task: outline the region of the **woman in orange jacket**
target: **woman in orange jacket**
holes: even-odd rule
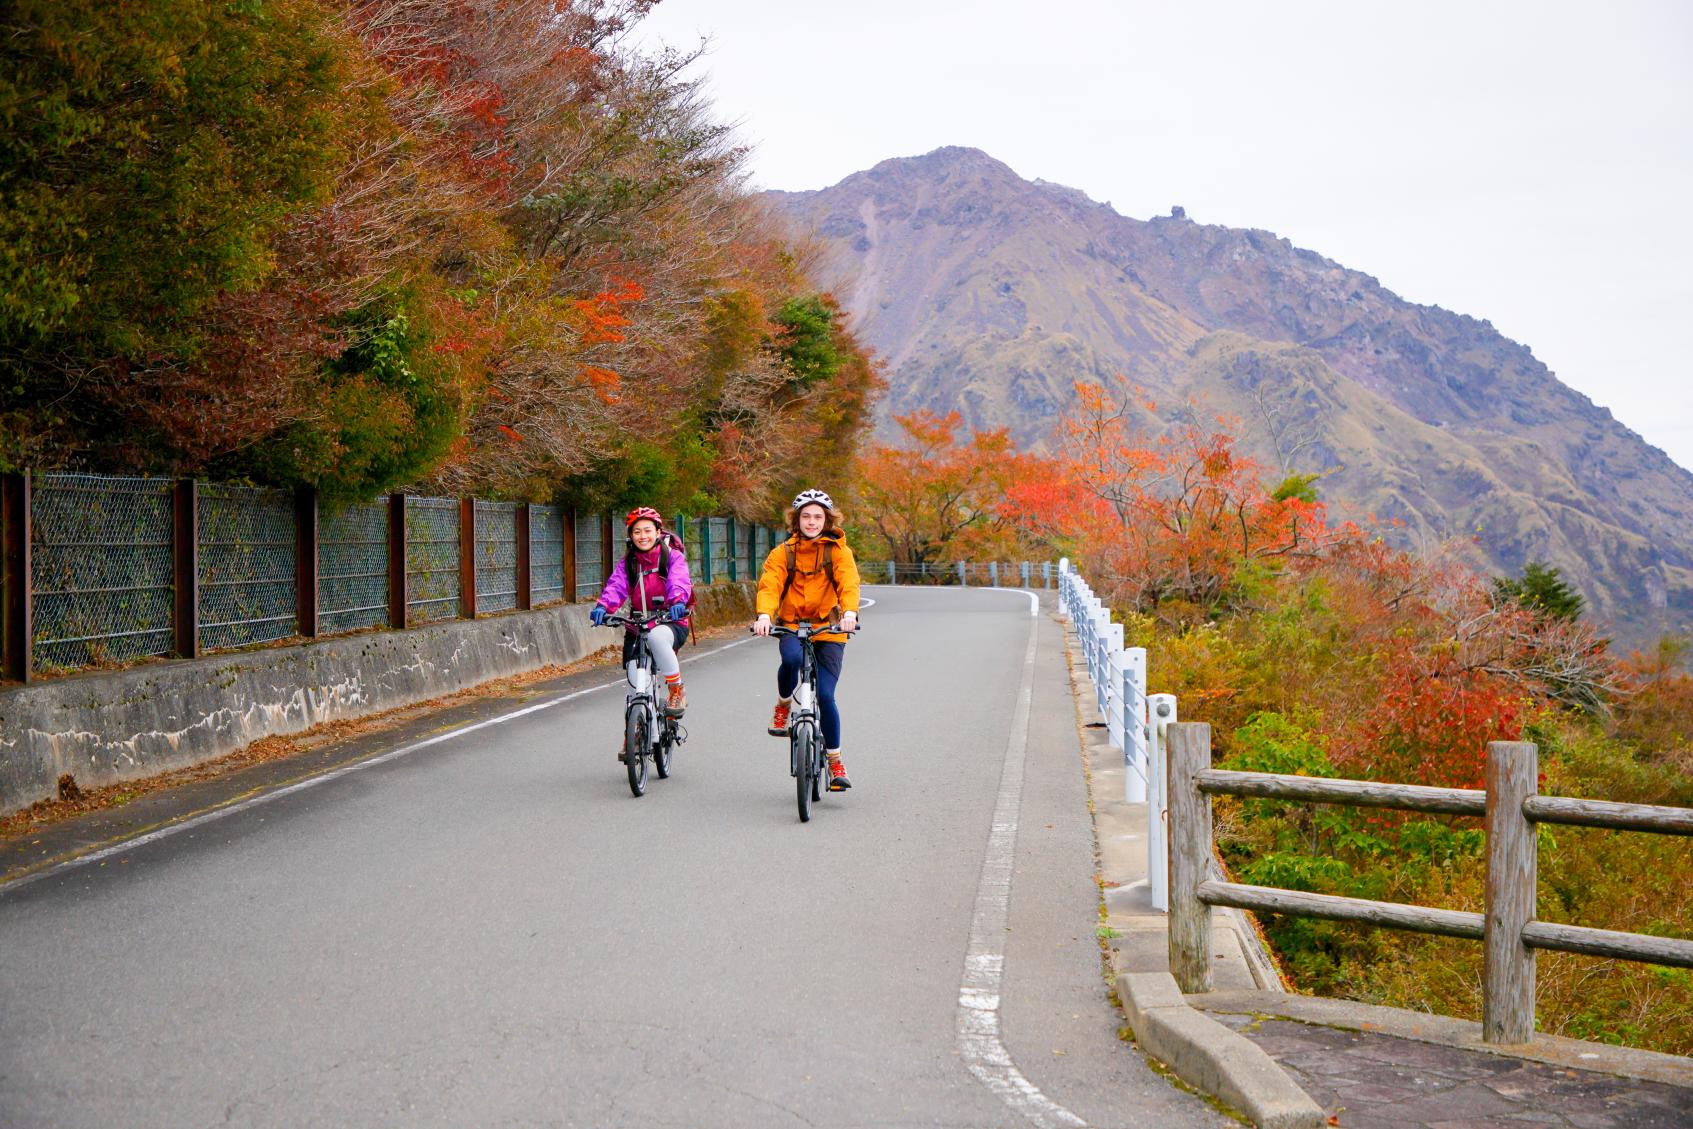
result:
[[[829,790],[837,793],[852,787],[842,760],[840,714],[834,697],[841,671],[847,634],[857,629],[860,581],[852,551],[845,543],[840,516],[827,492],[810,488],[795,497],[789,515],[790,538],[767,554],[757,591],[754,633],[768,636],[774,623],[791,626],[803,620],[816,626],[838,622],[843,631],[813,636],[818,668],[818,705],[828,764]],[[802,661],[801,640],[788,635],[779,638],[781,661],[777,677],[778,698],[768,733],[785,737],[793,693],[797,685]]]

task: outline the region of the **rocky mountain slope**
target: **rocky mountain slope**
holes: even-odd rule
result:
[[[1046,446],[1078,379],[1142,388],[1160,405],[1154,429],[1193,407],[1238,417],[1245,444],[1275,473],[1326,470],[1321,493],[1345,517],[1399,520],[1392,535],[1413,544],[1473,536],[1479,567],[1514,574],[1530,559],[1560,566],[1625,641],[1693,628],[1693,477],[1484,321],[1402,300],[1371,278],[1265,232],[1197,224],[1180,213],[1139,222],[1070,188],[1024,179],[979,150],[948,148],[917,158],[890,160],[817,192],[768,194],[774,204],[821,242],[823,276],[889,369],[883,419],[917,408],[960,409],[974,426],[1007,426],[1026,447]]]

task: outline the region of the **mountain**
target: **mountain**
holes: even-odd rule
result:
[[[960,410],[973,427],[1007,427],[1024,447],[1043,448],[1078,379],[1143,389],[1158,405],[1157,429],[1194,407],[1239,418],[1243,444],[1275,473],[1327,471],[1319,489],[1339,516],[1397,521],[1390,535],[1411,546],[1473,536],[1478,567],[1511,575],[1536,558],[1558,566],[1624,641],[1693,629],[1693,476],[1482,320],[1402,300],[1377,281],[1264,231],[1198,224],[1181,211],[1144,221],[1125,217],[1074,189],[1022,177],[978,149],[947,148],[919,157],[889,160],[820,191],[767,193],[770,202],[820,244],[820,282],[835,291],[861,337],[886,361],[889,384],[881,422],[914,409]]]

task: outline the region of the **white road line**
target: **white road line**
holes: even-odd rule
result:
[[[227,804],[185,819],[89,852],[0,884],[0,897],[45,878],[108,858],[245,810],[321,785],[347,775],[398,759],[428,747],[566,703],[595,692],[624,684],[624,678],[614,680],[533,704],[400,747],[255,796]],[[726,644],[692,657],[696,661],[751,642],[750,637]]]
[[[941,586],[893,585],[881,584],[871,585],[867,584],[862,587],[885,587],[918,588],[924,591],[953,591],[957,592],[986,591],[1017,593],[1027,596],[1031,603],[1031,618],[1039,615],[1039,596],[1033,589],[987,586]]]
[[[1011,1108],[1042,1129],[1086,1126],[1086,1122],[1050,1099],[1020,1072],[1000,1038],[999,1012],[1004,963],[1004,946],[1032,703],[1032,690],[1039,625],[1031,625],[1022,680],[1012,721],[987,851],[978,887],[970,937],[960,989],[956,1023],[957,1045],[970,1072]]]

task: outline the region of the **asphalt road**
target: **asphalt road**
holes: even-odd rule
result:
[[[0,888],[0,1129],[66,1126],[1112,1126],[1225,1125],[1222,1118],[1151,1071],[1118,1033],[1100,971],[1092,837],[1059,626],[1018,592],[873,588],[865,632],[849,645],[840,693],[852,792],[823,798],[808,826],[797,821],[784,741],[763,734],[774,692],[775,645],[750,638],[685,651],[690,735],[671,777],[633,799],[616,759],[622,694],[605,688],[470,731],[82,865]]]

